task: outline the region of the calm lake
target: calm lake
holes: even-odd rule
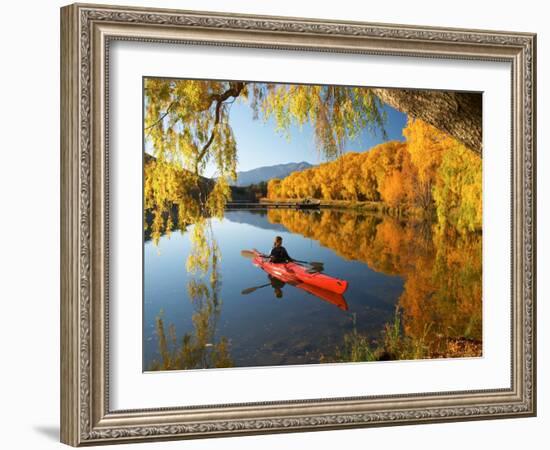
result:
[[[441,248],[432,232],[430,223],[414,223],[387,217],[330,210],[305,211],[287,209],[283,210],[227,210],[224,219],[209,219],[212,233],[219,248],[216,279],[211,274],[187,273],[186,261],[191,251],[190,236],[193,226],[161,236],[158,244],[146,239],[144,250],[143,370],[150,370],[161,360],[166,349],[199,340],[208,349],[221,341],[233,367],[318,363],[335,361],[347,334],[357,332],[376,342],[387,323],[392,321],[398,304],[406,314],[403,331],[429,339],[431,335],[481,338],[481,236],[444,238],[445,248]],[[324,262],[325,274],[348,280],[349,287],[340,302],[332,302],[290,285],[273,284],[266,273],[241,255],[241,250],[256,248],[268,254],[276,234],[282,236],[284,245],[292,257],[303,260]],[[194,350],[198,368],[210,366],[205,356]],[[247,295],[241,292],[250,287],[260,287]],[[453,271],[453,264],[468,270]],[[159,317],[165,332],[159,334]]]

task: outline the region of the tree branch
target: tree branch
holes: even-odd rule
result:
[[[170,111],[180,100],[179,96],[177,99],[170,103],[170,104],[166,110],[157,121],[156,121],[151,125],[145,128],[145,130],[148,130],[152,128],[158,124],[159,123],[163,121],[165,117],[169,114]]]
[[[221,108],[225,100],[231,97],[237,98],[246,84],[242,82],[230,83],[231,88],[221,94],[215,94],[211,96],[210,107],[212,102],[216,102],[215,113],[215,119],[210,137],[203,147],[198,155],[195,166],[195,171],[198,175],[198,166],[199,164],[205,156],[209,148],[215,139],[216,133],[216,129],[220,121],[221,115]]]

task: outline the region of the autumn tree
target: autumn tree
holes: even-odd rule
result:
[[[342,159],[343,168],[342,169],[342,180],[343,190],[342,195],[343,199],[355,201],[364,200],[365,196],[362,191],[362,188],[368,181],[364,179],[361,169],[361,155],[358,153],[348,153]]]
[[[443,153],[453,147],[456,141],[452,138],[433,127],[420,120],[409,119],[403,131],[403,135],[407,138],[407,149],[413,164],[417,171],[417,177],[411,185],[417,205],[425,210],[433,209],[433,197],[432,192],[436,181],[438,168],[441,164]]]
[[[268,181],[267,190],[267,195],[268,199],[273,200],[280,198],[281,194],[280,195],[280,190],[281,180],[279,179],[272,179]]]
[[[401,171],[395,170],[386,176],[380,188],[381,197],[390,207],[399,209],[403,206],[407,198],[407,192]]]
[[[452,150],[445,153],[438,171],[438,178],[434,190],[434,195],[439,225],[443,227],[452,226],[462,233],[480,230],[482,223],[482,162],[480,158],[474,155],[464,146],[457,142]]]
[[[462,231],[466,230],[471,231],[481,228],[482,212],[482,159],[471,151],[462,143],[432,126],[420,120],[409,119],[407,126],[403,132],[407,140],[407,148],[418,174],[417,178],[411,185],[414,191],[417,204],[424,209],[435,207],[439,223],[444,226],[448,223]]]

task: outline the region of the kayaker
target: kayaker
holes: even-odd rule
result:
[[[274,245],[271,251],[270,256],[270,261],[273,263],[285,263],[294,261],[289,255],[285,248],[282,245],[283,240],[281,236],[276,236],[274,241]]]

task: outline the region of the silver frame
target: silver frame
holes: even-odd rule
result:
[[[536,338],[535,334],[536,188],[535,132],[536,34],[457,29],[230,14],[75,4],[61,8],[61,441],[74,446],[141,441],[335,429],[374,426],[531,416],[536,415]],[[108,369],[108,254],[108,71],[109,45],[114,40],[128,40],[245,47],[438,58],[454,58],[475,61],[503,61],[511,63],[512,71],[512,221],[511,226],[512,248],[512,332],[511,385],[509,389],[307,400],[124,411],[112,411],[109,407]]]

